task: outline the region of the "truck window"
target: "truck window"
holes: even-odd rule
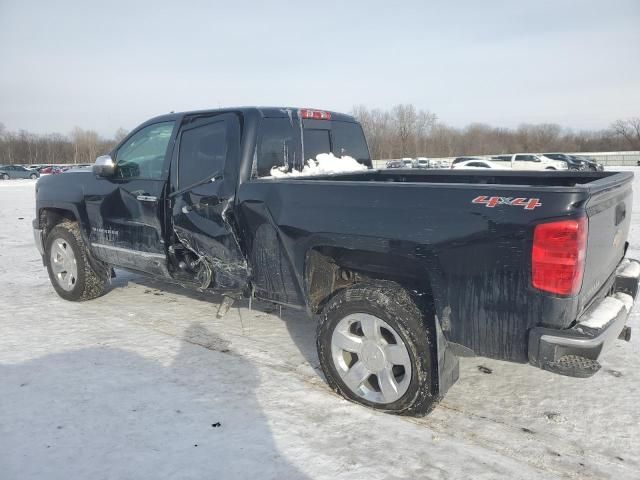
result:
[[[293,166],[295,157],[294,144],[293,140],[294,136],[294,130],[288,118],[265,118],[262,122],[260,139],[257,154],[257,177],[270,176],[272,167]]]
[[[223,172],[227,154],[226,123],[223,119],[214,122],[185,130],[181,133],[178,162],[178,188],[184,188],[194,184],[208,177]]]
[[[152,124],[137,132],[122,145],[116,153],[117,175],[122,178],[162,179],[165,155],[174,125],[173,121]]]
[[[369,166],[371,165],[370,157],[364,134],[361,127],[358,123],[338,121],[332,121],[331,133],[333,144],[333,153],[337,156],[343,156],[347,155],[352,157],[362,163]]]
[[[317,155],[323,153],[331,153],[331,147],[329,134],[329,130],[321,129],[309,129],[305,128],[303,133],[305,161],[311,159],[315,160]]]

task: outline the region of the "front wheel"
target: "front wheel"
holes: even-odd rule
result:
[[[8,174],[4,173],[5,174],[0,175],[0,178],[3,180],[9,180],[10,178]]]
[[[37,177],[37,175],[35,174],[31,174],[30,177],[30,179],[35,180]]]
[[[327,381],[332,388],[349,400],[391,413],[407,415],[424,415],[434,407],[437,401],[433,388],[434,364],[433,358],[434,349],[421,311],[404,289],[392,282],[382,281],[355,285],[336,294],[324,308],[317,335],[318,356]]]
[[[101,296],[106,290],[106,275],[95,270],[91,264],[86,247],[82,238],[78,224],[74,222],[67,221],[55,226],[47,236],[45,248],[45,261],[51,283],[56,291],[62,298],[72,301],[80,301],[92,299]]]

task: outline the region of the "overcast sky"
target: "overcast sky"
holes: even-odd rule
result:
[[[552,122],[575,128],[604,128],[616,119],[640,115],[640,0],[526,1],[371,1],[207,1],[61,1],[0,0],[0,120],[8,129],[66,133],[77,125],[110,137],[118,127],[131,128],[152,116],[170,111],[239,105],[279,105],[316,107],[348,112],[355,104],[386,108],[398,103],[409,103],[436,113],[442,121],[459,127],[474,121],[509,127],[526,122]]]

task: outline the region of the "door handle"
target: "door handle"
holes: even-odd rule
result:
[[[154,196],[141,194],[136,197],[138,201],[152,202],[156,202],[158,197]]]

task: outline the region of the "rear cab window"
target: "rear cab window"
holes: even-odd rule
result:
[[[371,161],[364,134],[359,123],[339,120],[302,119],[302,136],[300,132],[300,119],[286,117],[270,118],[262,118],[256,151],[256,159],[252,173],[252,178],[270,176],[272,167],[280,167],[288,171],[292,169],[301,169],[309,159],[316,159],[317,154],[332,153],[337,157],[350,156],[365,165],[372,166]]]
[[[371,167],[371,159],[363,131],[359,123],[340,120],[326,120],[304,119],[303,124],[303,145],[305,161],[316,158],[319,153],[333,153],[336,157],[349,156],[366,165]]]

